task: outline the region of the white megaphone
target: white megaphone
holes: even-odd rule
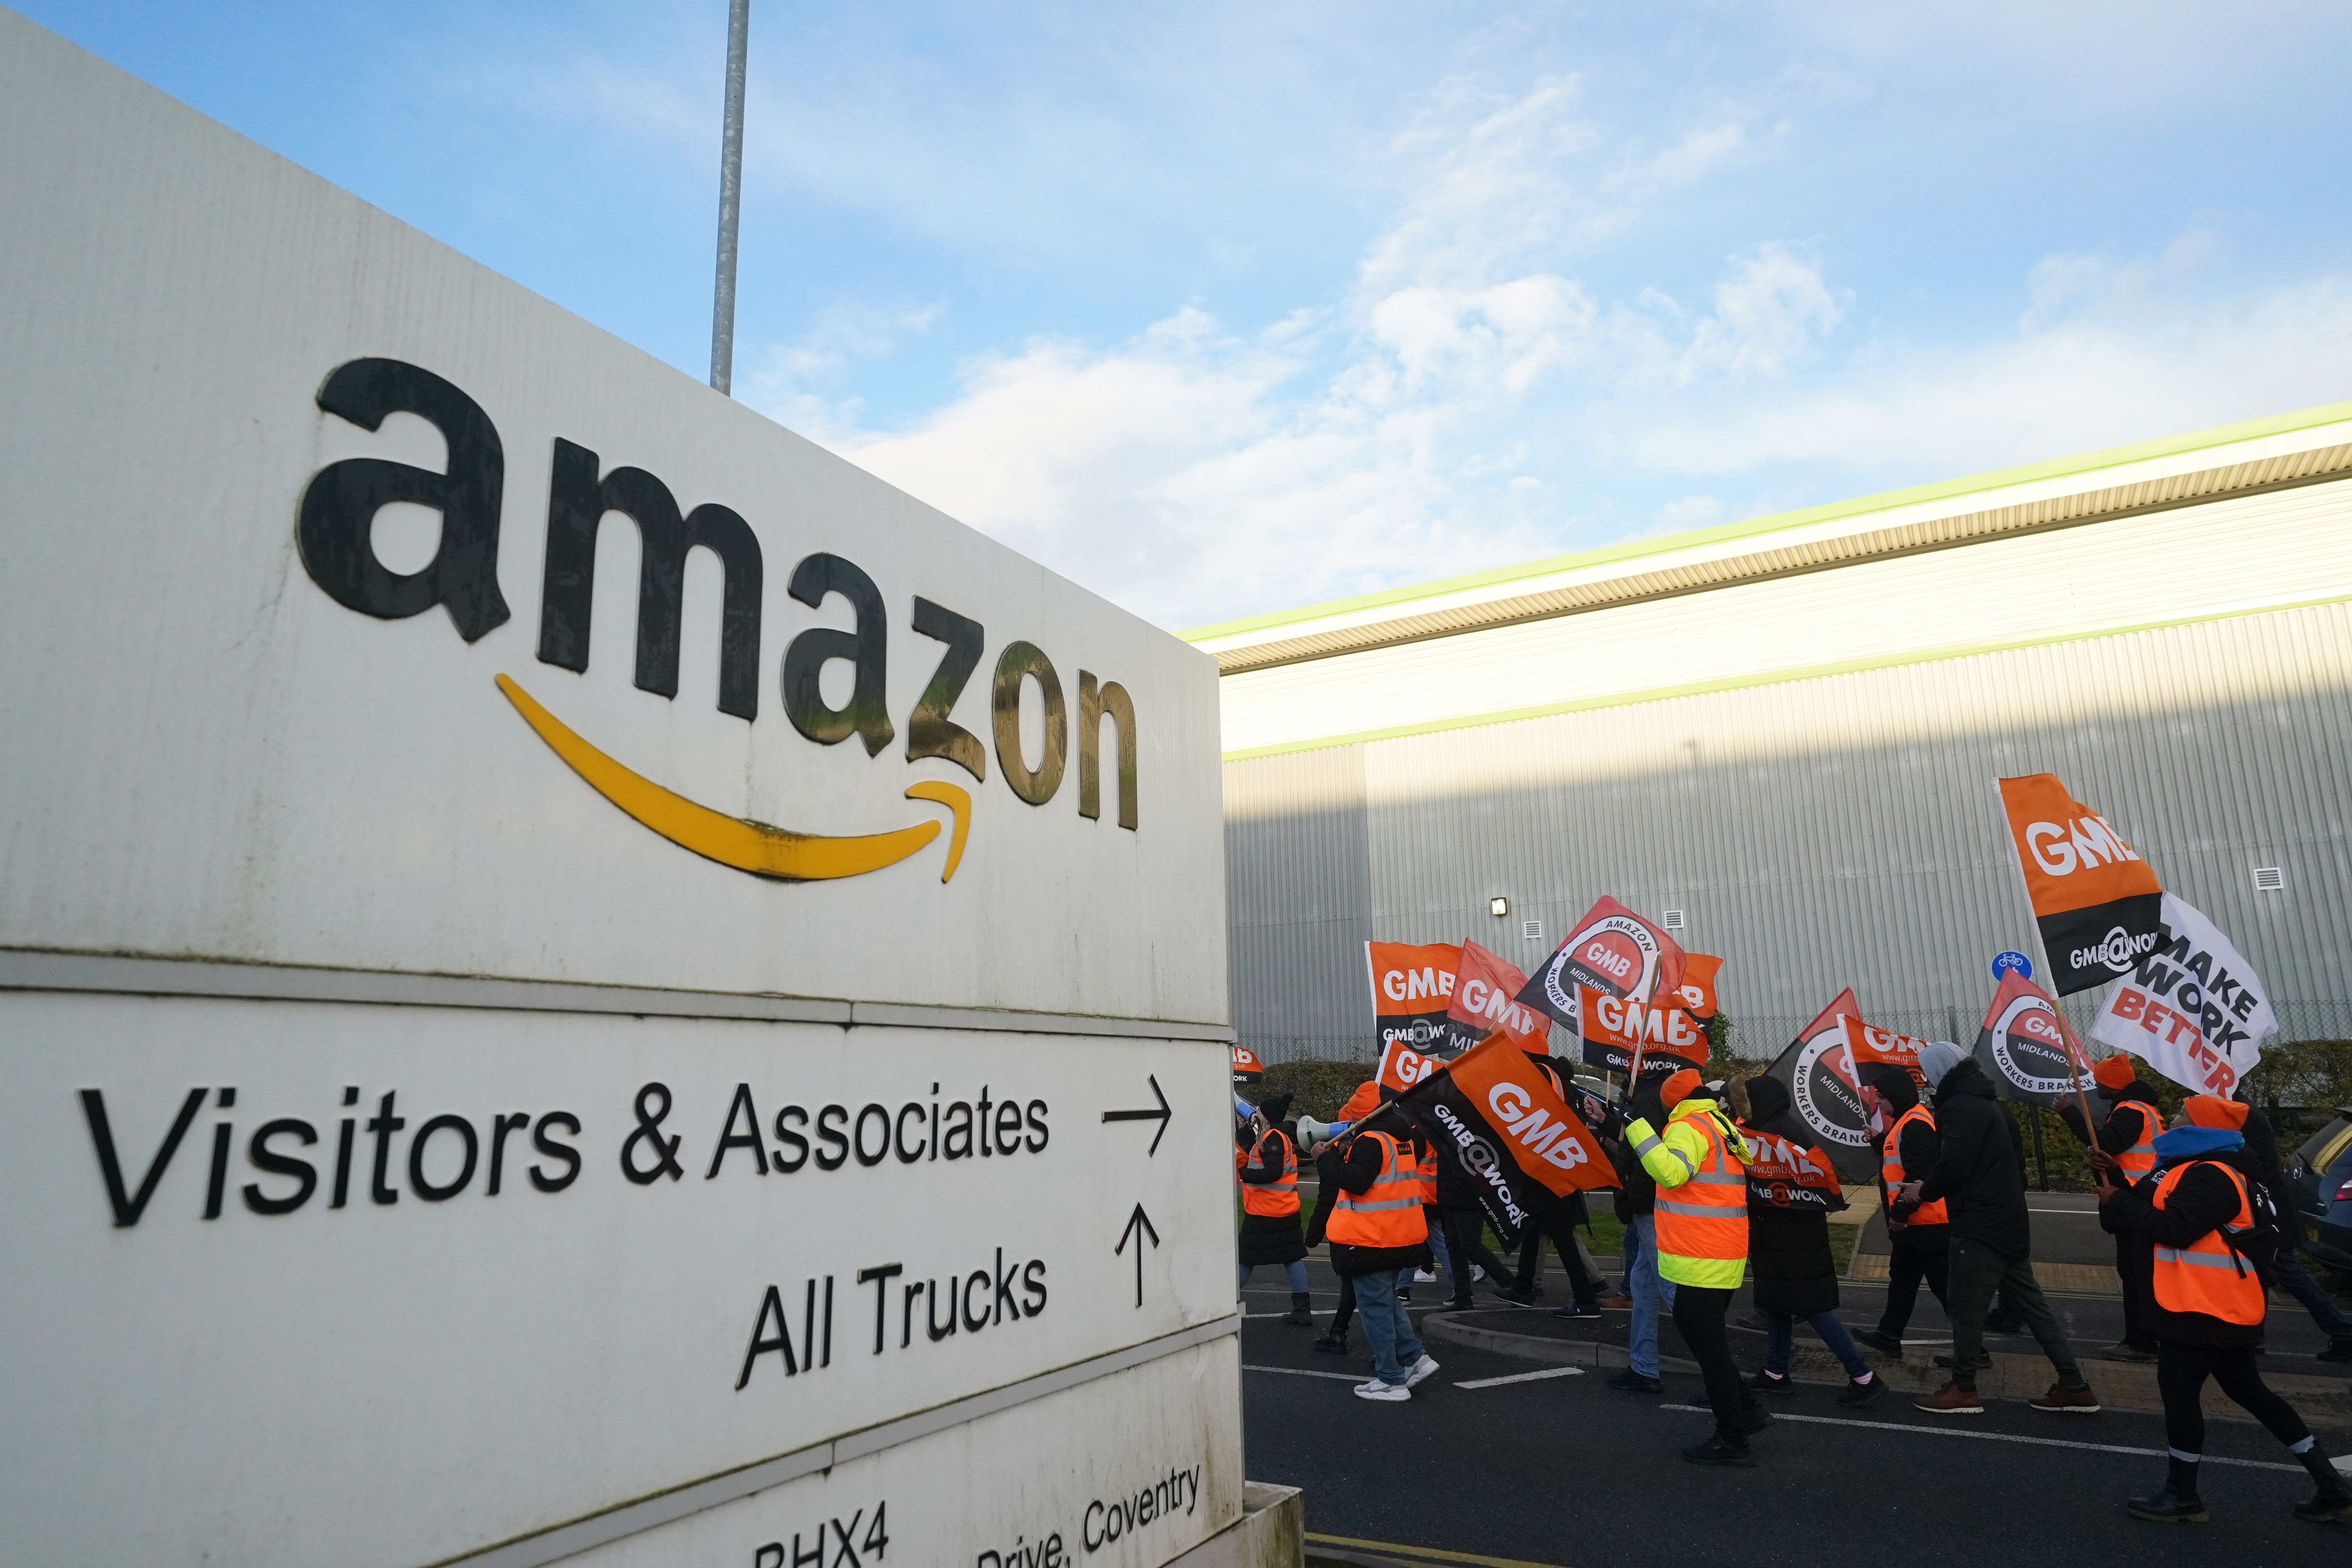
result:
[[[1330,1141],[1332,1135],[1330,1125],[1301,1115],[1296,1121],[1301,1147],[1310,1150]]]

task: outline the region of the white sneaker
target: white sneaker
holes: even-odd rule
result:
[[[1426,1270],[1416,1270],[1413,1277],[1415,1283],[1429,1283],[1433,1282],[1437,1279],[1437,1276],[1433,1271]]]
[[[1487,1277],[1482,1266],[1474,1264],[1472,1279],[1474,1282],[1483,1282]]]
[[[1440,1370],[1440,1364],[1431,1357],[1424,1353],[1409,1373],[1405,1387],[1409,1389],[1417,1385]]]
[[[1391,1385],[1374,1379],[1354,1388],[1353,1392],[1358,1397],[1381,1402],[1409,1402],[1412,1397],[1408,1385]]]

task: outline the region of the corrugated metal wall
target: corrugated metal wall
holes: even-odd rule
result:
[[[2336,604],[1228,763],[1225,767],[1234,1023],[1242,1039],[1273,1058],[1362,1054],[1370,1031],[1360,942],[1476,939],[1528,967],[1599,893],[1612,893],[1643,911],[1685,910],[1685,945],[1727,958],[1721,991],[1743,1052],[1769,1053],[1848,983],[1873,1020],[1916,1033],[1969,1037],[1992,991],[1986,962],[2001,948],[2035,951],[1990,782],[1997,775],[2053,771],[2107,816],[2168,882],[2228,931],[2273,989],[2291,1037],[2352,1035],[2352,917],[2345,892],[2352,884],[2352,607]],[[2284,890],[2255,892],[2255,866],[2282,867]],[[1520,940],[1521,919],[1543,920],[1547,942]],[[1507,921],[1487,913],[1496,894],[1512,901]]]
[[[1346,746],[1269,758],[1223,770],[1230,973],[1233,996],[1249,999],[1250,1024],[1235,1026],[1243,1042],[1274,1059],[1354,1058],[1369,1026],[1369,984],[1363,944],[1373,934],[1364,748]]]

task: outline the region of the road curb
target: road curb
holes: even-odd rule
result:
[[[1611,1368],[1629,1364],[1625,1348],[1596,1342],[1515,1333],[1464,1320],[1457,1314],[1431,1314],[1419,1324],[1422,1335],[1541,1364]],[[2265,1381],[2314,1426],[2352,1427],[2352,1386],[2338,1379],[2288,1373],[2267,1373]],[[2084,1360],[2084,1370],[2105,1408],[2147,1413],[2162,1411],[2153,1364],[2111,1363],[2093,1358]],[[2023,1400],[2043,1393],[2055,1379],[2049,1363],[2042,1356],[1994,1352],[1992,1366],[1978,1373],[1978,1389],[1987,1398]],[[1948,1373],[1923,1358],[1894,1358],[1865,1350],[1864,1354],[1895,1396],[1931,1392],[1948,1380]],[[1794,1348],[1790,1373],[1799,1384],[1842,1388],[1848,1382],[1843,1367],[1825,1347],[1801,1343]],[[2208,1418],[2252,1421],[2242,1409],[2209,1384],[2204,1401]],[[1690,1360],[1661,1355],[1660,1370],[1696,1375],[1699,1367]]]

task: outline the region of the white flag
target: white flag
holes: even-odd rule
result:
[[[2226,1097],[2259,1062],[2263,1045],[2280,1027],[2266,991],[2245,960],[2202,913],[2168,891],[2162,898],[2162,927],[2158,945],[2108,987],[2089,1036],[2111,1047],[2141,1056],[2160,1074],[2196,1092]]]

